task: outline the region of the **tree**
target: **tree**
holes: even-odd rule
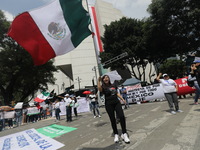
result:
[[[150,35],[148,32],[148,35],[153,37],[149,37],[149,44],[151,45],[150,48],[153,49],[158,52],[161,50],[161,52],[163,52],[164,57],[169,55],[170,54],[177,54],[181,55],[186,54],[190,51],[195,51],[200,48],[199,47],[200,43],[200,37],[199,39],[200,33],[199,29],[200,27],[200,1],[196,0],[183,0],[179,1],[169,0],[153,0],[151,6],[150,4],[148,10],[151,15],[149,19],[150,23]]]
[[[10,38],[4,34],[8,31],[8,27],[6,23],[4,27],[3,25],[4,32],[0,37],[3,41],[0,41],[0,77],[1,75],[0,82],[0,95],[2,96],[3,100],[1,101],[3,106],[4,105],[8,105],[14,100],[15,102],[22,101],[26,102],[27,100],[28,102],[27,97],[35,93],[36,91],[41,90],[46,90],[47,88],[47,83],[54,84],[55,79],[53,73],[57,70],[52,61],[50,61],[47,63],[41,66],[34,66],[32,60],[32,59],[28,52],[21,47],[14,41]],[[4,18],[0,18],[0,20],[7,20]],[[0,17],[4,17],[4,15],[0,15]],[[2,13],[0,10],[0,14]]]
[[[167,60],[160,66],[159,71],[163,73],[167,73],[172,79],[181,78],[186,74],[187,68],[185,64],[186,63],[180,60],[177,60],[169,59]]]
[[[111,69],[115,69],[119,68],[124,69],[124,68],[128,69],[128,64],[130,67],[130,72],[134,77],[143,81],[145,81],[145,72],[147,65],[149,62],[147,58],[147,50],[145,42],[143,39],[144,34],[143,29],[143,27],[145,23],[145,21],[123,17],[118,21],[111,22],[111,24],[109,25],[105,25],[105,30],[104,35],[102,39],[104,46],[104,52],[100,54],[100,55],[102,62],[104,62],[112,58],[125,52],[127,52],[128,56],[114,63],[110,64],[105,67],[111,67]]]

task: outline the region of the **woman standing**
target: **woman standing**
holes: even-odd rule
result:
[[[122,97],[117,91],[117,87],[111,84],[110,79],[108,75],[104,75],[101,79],[101,77],[99,77],[98,82],[98,90],[104,94],[105,96],[105,108],[107,112],[110,119],[112,128],[114,133],[114,141],[115,143],[119,142],[119,139],[117,127],[115,115],[115,110],[120,119],[121,129],[122,127],[122,133],[121,137],[125,142],[126,143],[130,143],[130,141],[128,137],[126,127],[126,123],[124,113],[122,109],[120,101],[119,102],[118,97],[126,103],[126,102]],[[102,85],[101,83],[102,81]]]
[[[179,107],[177,95],[178,87],[176,83],[173,79],[170,79],[168,74],[166,74],[166,73],[162,75],[162,73],[159,73],[159,74],[156,79],[162,84],[164,93],[166,98],[168,102],[169,107],[171,112],[171,114],[176,114],[176,112],[183,112],[183,111],[179,109]],[[163,79],[160,79],[161,76],[163,76]],[[175,112],[174,109],[174,105],[175,107]]]

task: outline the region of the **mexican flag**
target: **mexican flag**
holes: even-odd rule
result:
[[[49,97],[50,93],[48,92],[43,92],[37,96],[34,100],[35,102],[39,102],[40,103],[47,99]]]
[[[82,0],[56,0],[51,3],[43,7],[27,12],[22,13],[15,18],[8,32],[8,36],[12,38],[20,45],[29,52],[33,59],[35,65],[40,65],[44,64],[49,60],[59,55],[62,55],[72,50],[78,46],[85,38],[91,34],[91,32],[88,28],[90,22],[90,18],[88,12],[83,8],[82,4]]]

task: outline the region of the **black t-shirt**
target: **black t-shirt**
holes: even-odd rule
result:
[[[117,87],[113,85],[108,86],[110,87],[103,87],[103,91],[102,92],[105,96],[105,104],[114,104],[119,102],[117,95]]]

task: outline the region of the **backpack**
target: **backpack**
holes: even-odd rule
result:
[[[189,87],[193,87],[194,85],[194,81],[189,81],[187,78],[187,83]]]

